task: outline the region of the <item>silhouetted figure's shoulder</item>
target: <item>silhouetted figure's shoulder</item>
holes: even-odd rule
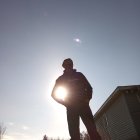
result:
[[[64,70],[63,74],[56,79],[56,83],[57,82],[69,79],[74,78],[81,78],[79,79],[84,78],[86,77],[83,75],[83,73],[77,71],[76,69],[73,69],[68,71]]]
[[[81,76],[85,77],[83,73],[81,72],[76,72],[77,75],[83,77]]]

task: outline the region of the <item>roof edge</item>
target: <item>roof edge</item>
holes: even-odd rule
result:
[[[106,110],[108,106],[114,102],[122,93],[123,90],[129,90],[134,88],[138,88],[136,89],[140,90],[140,85],[129,85],[125,86],[118,86],[106,100],[101,106],[95,114],[94,117],[95,121],[99,115],[100,116],[104,110]]]

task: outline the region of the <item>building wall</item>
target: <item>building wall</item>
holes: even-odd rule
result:
[[[133,89],[126,91],[125,96],[126,100],[129,110],[130,113],[136,129],[137,133],[139,136],[140,139],[140,90],[136,88],[134,89]]]
[[[101,116],[96,119],[96,122],[97,128],[99,132],[102,137],[103,140],[138,140],[138,137],[134,124],[130,115],[128,107],[126,103],[125,97],[122,93],[107,109],[107,110],[103,112]]]

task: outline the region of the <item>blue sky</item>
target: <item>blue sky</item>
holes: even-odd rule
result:
[[[57,77],[63,73],[63,70],[61,66],[62,62],[65,58],[72,58],[74,62],[74,67],[85,75],[94,89],[93,98],[90,103],[93,113],[95,113],[117,86],[130,85],[136,85],[140,84],[140,67],[139,63],[140,57],[140,1],[138,0],[55,0],[0,0],[0,111],[0,122],[3,122],[7,126],[6,138],[9,140],[38,140],[42,138],[44,134],[55,137],[69,137],[66,118],[65,108],[57,103],[50,97],[52,88]],[[82,123],[81,127],[81,131],[85,129]]]

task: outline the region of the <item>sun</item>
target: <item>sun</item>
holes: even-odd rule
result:
[[[55,91],[55,94],[56,98],[64,100],[66,98],[67,94],[67,89],[61,86],[59,87],[57,87]]]

